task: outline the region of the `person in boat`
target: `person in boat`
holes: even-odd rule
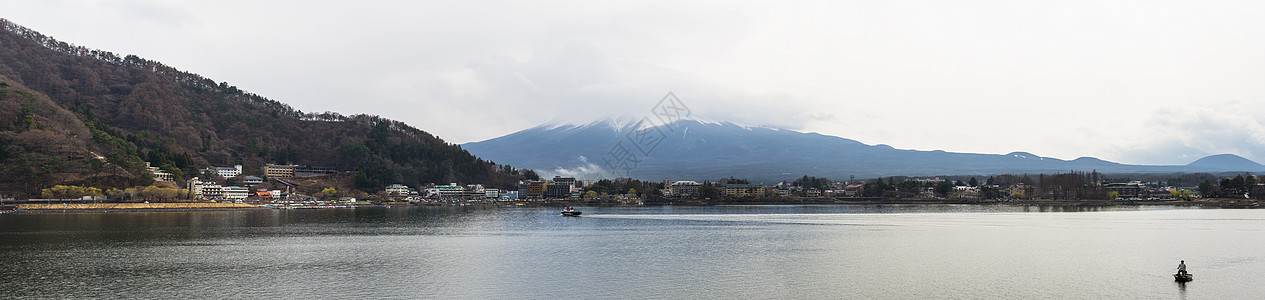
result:
[[[1181,260],[1178,267],[1178,275],[1183,275],[1187,274],[1186,267],[1185,263],[1184,265],[1184,260]]]

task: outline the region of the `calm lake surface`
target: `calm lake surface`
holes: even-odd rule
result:
[[[830,298],[901,299],[969,298],[1024,299],[1040,298],[1107,299],[1258,299],[1265,295],[1265,210],[1196,209],[1171,207],[1114,207],[1100,208],[948,205],[928,206],[875,205],[871,206],[832,205],[828,206],[758,206],[582,208],[583,218],[560,217],[554,208],[444,207],[75,214],[0,214],[0,298],[397,298],[530,299]],[[1196,280],[1183,285],[1173,282],[1171,275],[1183,258]]]

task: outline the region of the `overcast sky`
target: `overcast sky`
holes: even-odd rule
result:
[[[1265,163],[1265,1],[823,1],[819,2],[575,1],[63,1],[6,2],[0,16],[66,42],[154,60],[253,92],[310,112],[369,113],[403,121],[456,143],[484,140],[548,122],[584,123],[607,116],[643,116],[665,93],[672,91],[701,118],[822,133],[901,148],[1001,154],[1019,150],[1064,159],[1091,156],[1124,163],[1184,164],[1209,154],[1234,153]]]

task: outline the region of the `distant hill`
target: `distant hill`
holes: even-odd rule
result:
[[[1108,173],[1163,173],[1186,172],[1265,171],[1262,165],[1234,155],[1218,155],[1184,166],[1162,166],[1128,165],[1086,157],[1073,160],[1063,160],[1022,152],[1015,152],[1003,155],[903,150],[884,145],[868,145],[846,138],[774,128],[744,126],[732,123],[685,120],[672,124],[673,129],[661,128],[667,136],[647,155],[638,156],[639,162],[631,173],[633,177],[653,180],[666,178],[707,179],[733,176],[755,180],[774,181],[797,178],[803,175],[823,176],[838,179],[890,176],[980,175],[1067,172],[1072,170]],[[618,142],[632,144],[624,135],[635,127],[631,122],[607,119],[581,125],[563,124],[543,125],[489,140],[464,144],[464,148],[479,156],[541,171],[546,174],[574,172],[581,167],[599,167],[604,163],[602,159]]]
[[[1214,155],[1202,158],[1187,165],[1187,167],[1211,171],[1233,171],[1256,170],[1265,169],[1265,166],[1245,158],[1236,155],[1228,154],[1221,154],[1219,155]]]
[[[483,160],[426,132],[400,122],[369,115],[346,116],[336,113],[303,113],[283,103],[156,62],[129,55],[121,57],[110,52],[65,43],[0,18],[0,73],[14,90],[35,95],[36,100],[10,100],[1,117],[35,116],[37,126],[48,126],[47,135],[67,138],[32,147],[9,147],[0,158],[0,168],[11,172],[0,175],[0,193],[27,193],[39,187],[26,187],[60,182],[67,177],[95,177],[96,168],[82,173],[77,167],[48,171],[52,173],[78,173],[82,176],[56,175],[35,183],[13,172],[22,157],[38,156],[37,149],[75,149],[98,153],[112,164],[133,174],[123,176],[144,183],[143,161],[149,161],[184,178],[193,177],[199,168],[243,164],[248,172],[257,174],[264,163],[287,163],[337,167],[343,170],[359,170],[355,187],[372,193],[393,182],[412,186],[433,182],[483,183],[496,187],[510,187],[523,177],[518,170]],[[88,140],[89,130],[94,127],[109,137]],[[21,138],[32,133],[10,131],[8,138]]]

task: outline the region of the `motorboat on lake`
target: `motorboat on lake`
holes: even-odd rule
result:
[[[1188,273],[1178,273],[1173,275],[1175,279],[1175,281],[1180,282],[1188,282],[1193,280],[1193,278],[1192,274]]]
[[[565,207],[561,212],[561,216],[577,217],[582,214],[581,213],[581,212],[572,208],[573,207]]]

